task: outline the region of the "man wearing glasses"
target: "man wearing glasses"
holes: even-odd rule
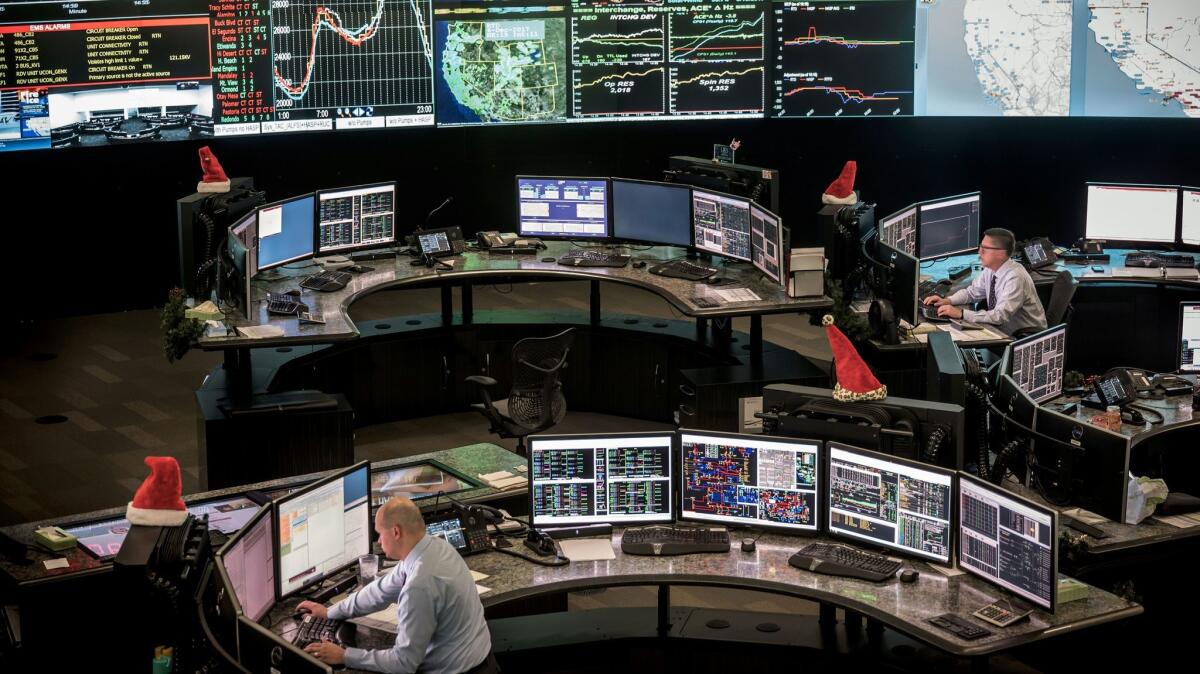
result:
[[[969,287],[958,291],[944,298],[935,295],[924,298],[924,304],[938,306],[938,316],[994,326],[1010,336],[1020,332],[1035,332],[1048,328],[1045,313],[1030,275],[1024,267],[1011,259],[1016,245],[1015,235],[1007,229],[995,228],[984,231],[978,254],[984,268],[981,274],[975,277]],[[983,310],[962,309],[960,305],[985,302]]]

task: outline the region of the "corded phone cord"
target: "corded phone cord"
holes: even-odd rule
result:
[[[926,441],[923,454],[926,462],[937,465],[941,449],[949,434],[949,430],[946,426],[938,425],[930,434]]]
[[[490,550],[502,553],[522,559],[538,565],[550,567],[559,567],[568,565],[571,561],[567,558],[556,555],[553,561],[549,561],[529,556],[519,552],[510,548],[502,548],[493,546]]]
[[[990,453],[987,430],[987,424],[980,421],[976,429],[977,453],[977,475],[986,480],[990,463]],[[989,405],[989,399],[985,391],[973,382],[968,380],[966,387],[968,394],[977,400],[982,414],[986,415]]]
[[[1162,425],[1165,421],[1165,416],[1160,411],[1153,408],[1133,403],[1129,403],[1126,407],[1134,409],[1144,413],[1148,412],[1157,417],[1157,420],[1149,420],[1150,425]]]
[[[1000,450],[996,462],[991,466],[988,479],[994,484],[999,484],[1002,482],[1009,465],[1022,446],[1027,446],[1028,440],[1025,438],[1017,437],[1005,444]]]

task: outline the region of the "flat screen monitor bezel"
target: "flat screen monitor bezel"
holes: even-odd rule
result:
[[[431,459],[410,463],[401,463],[385,467],[372,467],[368,477],[368,503],[372,500],[373,490],[371,479],[374,475],[420,466],[430,466],[468,485],[468,486],[452,491],[446,491],[423,493],[397,494],[415,501],[421,501],[430,497],[447,496],[464,492],[484,486],[482,483],[472,480],[462,473],[450,468],[438,461]],[[379,506],[371,505],[372,511]]]
[[[882,231],[884,227],[884,223],[890,219],[902,215],[908,211],[912,211],[912,216],[917,217],[916,231],[914,239],[915,249],[911,254],[903,251],[911,257],[915,257],[919,252],[920,222],[919,224],[920,202],[909,205],[886,216],[878,220],[875,229],[877,238],[879,242],[890,247],[895,248],[882,240]]]
[[[396,213],[397,181],[383,181],[374,183],[318,190],[313,193],[314,197],[314,256],[319,257],[329,255],[346,255],[358,252],[396,246],[397,240],[397,220]],[[321,196],[326,194],[379,187],[388,186],[392,187],[393,207],[393,232],[391,241],[345,246],[330,250],[322,250],[320,246],[320,212]]]
[[[553,240],[608,241],[612,239],[612,186],[610,177],[567,176],[517,175],[515,179],[517,211],[517,220],[516,227],[518,238],[533,238]],[[563,234],[527,233],[522,230],[520,208],[521,201],[520,190],[522,180],[577,181],[593,181],[606,183],[605,216],[605,231],[603,235],[577,234]]]
[[[949,566],[954,558],[956,542],[955,530],[957,511],[956,503],[954,497],[957,492],[955,480],[956,470],[909,460],[875,451],[843,443],[828,441],[825,448],[826,463],[825,468],[826,487],[823,494],[826,504],[824,525],[829,536],[863,547],[887,551],[890,554],[911,556],[932,563]],[[950,477],[950,511],[947,519],[950,539],[947,543],[946,560],[914,549],[878,543],[862,538],[851,536],[832,527],[832,502],[830,497],[832,454],[834,449],[864,454],[876,460],[899,464],[911,469],[941,474]]]
[[[316,249],[316,218],[317,218],[315,193],[310,192],[260,206],[256,210],[256,218],[261,225],[261,212],[276,207],[283,207],[287,204],[304,199],[312,199],[312,216],[313,227],[310,233],[310,247],[307,253],[267,265],[258,265],[258,272],[267,271],[302,260],[314,257]],[[257,240],[261,242],[261,226]],[[261,253],[261,244],[255,248]],[[261,263],[261,256],[257,259]]]
[[[916,239],[917,251],[913,256],[922,262],[943,259],[957,255],[977,251],[984,232],[982,213],[982,191],[974,191],[951,196],[927,200],[917,203],[918,224],[917,241]],[[980,240],[963,248],[930,256],[921,256],[924,237],[923,226],[924,207],[965,198],[976,197],[978,201],[979,235]]]
[[[245,535],[251,529],[265,517],[270,516],[272,520],[268,536],[275,536],[274,509],[269,505],[260,507],[258,512],[235,534],[229,538],[226,542],[215,554],[219,563],[215,565],[225,586],[231,590],[231,600],[238,616],[246,615],[241,601],[236,592],[226,569],[224,561],[227,554]],[[250,618],[256,622],[269,613],[274,603],[278,601],[278,595],[274,594],[275,599],[260,616]],[[271,591],[275,592],[277,586],[273,582]],[[274,552],[274,541],[270,541]],[[271,563],[274,567],[274,558]]]
[[[1015,361],[1015,352],[1018,348],[1048,336],[1048,333],[1061,329],[1064,334],[1064,373],[1065,369],[1067,323],[1060,323],[1039,332],[1011,342],[1006,348],[1007,359],[1001,361],[1005,369],[1001,369],[1001,374],[1012,376],[1012,368]],[[1018,388],[1038,404],[1051,400],[1061,395],[1065,385],[1057,393],[1037,399],[1022,389],[1014,377],[1013,381],[1018,384]]]
[[[1169,246],[1178,243],[1181,239],[1182,201],[1182,186],[1165,184],[1146,184],[1090,181],[1085,183],[1083,237],[1090,239],[1096,239],[1108,242],[1124,242],[1154,246]],[[1130,187],[1171,189],[1176,191],[1175,220],[1172,238],[1168,240],[1127,238],[1115,238],[1090,236],[1088,232],[1088,205],[1092,187]]]
[[[783,532],[794,535],[817,535],[823,528],[821,515],[824,509],[823,481],[827,476],[826,468],[825,443],[820,440],[760,434],[745,434],[682,428],[676,432],[675,447],[676,462],[678,466],[679,520],[709,524],[717,524]],[[756,440],[766,443],[812,446],[816,448],[814,518],[812,525],[790,524],[758,519],[753,520],[721,515],[708,515],[685,512],[684,505],[685,481],[683,447],[685,434],[733,440]]]
[[[581,434],[562,434],[532,435],[527,438],[528,453],[527,460],[528,492],[528,509],[530,522],[533,527],[568,527],[607,523],[619,526],[639,526],[653,524],[669,523],[673,521],[676,513],[675,476],[676,467],[673,456],[675,443],[675,431],[658,431]],[[668,487],[667,512],[643,519],[631,520],[625,518],[630,516],[618,516],[615,520],[564,518],[547,521],[536,517],[535,499],[534,458],[535,443],[546,441],[569,440],[583,440],[593,438],[618,440],[627,438],[632,439],[647,438],[668,437],[669,441],[666,449],[668,470],[672,473],[666,479]]]
[[[370,490],[370,461],[364,460],[345,468],[334,472],[286,495],[274,499],[271,504],[273,511],[273,550],[275,567],[275,580],[277,601],[290,597],[319,582],[323,581],[356,563],[359,555],[353,555],[351,559],[344,562],[340,565],[310,579],[303,584],[285,593],[283,591],[282,557],[280,553],[280,532],[281,524],[280,509],[283,504],[306,495],[337,480],[341,480],[361,469],[366,469],[366,532],[367,550],[359,554],[366,554],[370,552],[373,529],[371,523]]]
[[[678,183],[613,177],[609,179],[612,191],[610,195],[610,233],[613,241],[627,243],[635,243],[683,248],[694,248],[694,224],[692,218],[692,203],[691,192],[692,188],[688,185]],[[616,187],[617,183],[660,186],[667,187],[686,193],[687,201],[688,242],[683,244],[673,243],[648,239],[640,239],[618,236],[616,229]]]
[[[1177,243],[1182,246],[1196,247],[1200,247],[1200,238],[1190,241],[1184,239],[1184,234],[1185,192],[1192,192],[1200,194],[1200,187],[1181,185],[1179,188],[1179,194],[1178,217],[1179,222],[1177,236]],[[1198,222],[1197,227],[1200,231],[1200,222]]]
[[[744,258],[724,252],[714,251],[700,246],[696,239],[695,204],[695,197],[697,193],[740,201],[747,203],[747,210],[749,214],[749,204],[756,203],[751,199],[731,194],[703,188],[691,187],[691,197],[692,227],[693,249],[702,254],[715,255],[743,262],[752,262],[752,255]]]
[[[1200,301],[1194,302],[1185,302],[1180,302],[1179,321],[1177,332],[1178,337],[1176,342],[1177,346],[1176,363],[1177,367],[1175,372],[1183,374],[1200,374],[1200,363],[1193,364],[1193,369],[1183,370],[1182,355],[1183,327],[1184,316],[1187,307],[1200,307]]]
[[[1006,592],[1013,594],[1021,600],[1030,602],[1053,614],[1056,610],[1057,602],[1059,553],[1058,546],[1058,534],[1059,514],[1057,510],[1039,504],[980,479],[964,471],[959,471],[956,508],[959,515],[956,534],[957,544],[955,548],[957,566],[966,572]],[[992,493],[1001,498],[1009,499],[1039,513],[1050,515],[1051,548],[1051,591],[1048,605],[1042,601],[1000,584],[994,579],[973,568],[963,565],[961,549],[963,537],[961,530],[961,513],[962,483],[964,479],[976,487]]]
[[[779,215],[751,200],[750,205],[752,222],[751,227],[751,265],[760,272],[774,285],[786,287],[787,277],[787,265],[789,261],[790,251],[784,250],[788,238],[785,234],[782,219]],[[763,266],[753,261],[753,219],[756,210],[774,219],[777,231],[776,244],[779,257],[779,271],[778,278],[773,277]]]
[[[891,252],[909,259],[914,269],[913,276],[915,280],[912,286],[911,310],[907,314],[902,315],[894,294],[891,299],[897,310],[898,317],[905,320],[914,326],[919,322],[920,302],[919,294],[920,282],[920,263],[919,259],[881,241],[876,237],[876,261],[888,269],[889,279],[889,285],[894,285],[895,266],[890,259],[884,261],[884,253]]]

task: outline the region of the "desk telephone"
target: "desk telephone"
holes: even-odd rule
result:
[[[492,230],[482,231],[477,234],[477,243],[479,247],[484,249],[514,247],[526,247],[540,249],[545,249],[546,245],[536,238],[522,238],[514,233],[502,233]]]
[[[1036,237],[1025,242],[1022,246],[1026,262],[1031,269],[1038,269],[1053,265],[1058,259],[1054,244],[1047,237]]]
[[[486,551],[492,549],[487,530],[489,513],[483,511],[484,506],[455,506],[449,510],[425,516],[427,535],[443,538],[448,542],[463,556]]]
[[[467,249],[460,227],[453,226],[444,228],[424,230],[415,234],[418,255],[436,257],[462,254]]]

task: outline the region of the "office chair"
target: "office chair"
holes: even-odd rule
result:
[[[566,402],[561,389],[560,372],[566,366],[568,353],[573,342],[573,327],[558,334],[543,338],[525,338],[515,344],[512,351],[513,383],[507,400],[493,402],[488,389],[498,383],[491,377],[479,375],[466,377],[465,381],[478,384],[484,402],[470,406],[485,416],[490,424],[490,432],[498,434],[500,438],[517,438],[517,454],[526,455],[525,436],[546,430],[560,422],[566,413]]]
[[[1053,327],[1063,323],[1069,323],[1073,310],[1072,300],[1079,283],[1069,271],[1061,271],[1053,282],[1048,301],[1044,305],[1045,313],[1048,327]],[[1024,329],[1014,334],[1015,339],[1039,332],[1032,329]]]

